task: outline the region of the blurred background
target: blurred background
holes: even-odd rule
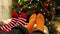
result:
[[[40,5],[40,8],[38,8],[39,6],[37,7],[38,9],[36,9],[41,11],[41,9],[44,10],[46,8],[48,10],[53,12],[49,12],[49,14],[47,13],[46,12],[48,12],[48,11],[45,12],[39,12],[42,13],[44,16],[47,16],[45,17],[45,25],[48,28],[50,34],[53,34],[57,32],[57,34],[60,34],[60,0],[49,0],[49,1],[52,1],[50,2],[51,4],[49,4],[49,2],[47,3],[47,2],[45,2],[45,1],[48,1],[48,0],[45,0],[45,1],[44,0],[40,2],[43,2],[44,5],[44,8],[43,7],[41,7],[41,5]],[[21,10],[19,10],[19,8],[18,9],[16,9],[17,7],[16,7],[16,4],[20,4],[18,6],[20,6],[20,9],[21,9],[21,7],[24,7],[26,5],[28,9],[27,10],[34,10],[32,9],[33,8],[32,6],[34,5],[34,8],[36,8],[36,5],[34,5],[34,2],[36,2],[38,4],[38,2],[36,0],[33,0],[33,2],[32,2],[33,4],[28,5],[29,2],[31,2],[31,0],[0,0],[0,20],[6,20],[7,19],[7,20],[11,18],[11,14],[12,12],[15,12],[11,10],[17,10],[17,12],[19,14]],[[27,15],[29,16],[34,13],[33,13],[28,14],[29,12],[27,12]],[[24,12],[26,7],[23,9],[22,10],[24,10],[23,12]],[[50,8],[53,8],[51,10],[49,10]],[[44,15],[44,14],[47,14],[47,15]],[[48,3],[49,5],[47,6]],[[26,1],[28,1],[26,2]],[[23,4],[23,3],[25,3]],[[49,7],[47,8],[47,7]],[[49,16],[49,15],[51,15]],[[50,17],[48,18],[48,17]],[[47,24],[49,24],[47,25]],[[39,1],[39,0],[38,1]],[[45,4],[44,3],[45,3]],[[49,8],[49,9],[48,9]],[[53,15],[53,16],[52,15]],[[54,25],[54,26],[53,26]]]

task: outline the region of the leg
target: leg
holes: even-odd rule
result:
[[[34,30],[34,26],[36,18],[36,14],[34,14],[30,17],[28,25],[26,25],[27,30],[28,28],[29,33],[30,33]]]
[[[37,29],[43,31],[44,33],[44,19],[43,15],[39,13],[37,16],[36,22],[37,26]]]

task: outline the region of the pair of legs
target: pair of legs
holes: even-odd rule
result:
[[[29,23],[25,26],[28,30],[30,34],[31,34],[34,29],[34,25],[37,24],[36,29],[39,30],[43,31],[44,33],[44,19],[43,15],[39,13],[38,15],[34,14],[32,14],[29,20]]]

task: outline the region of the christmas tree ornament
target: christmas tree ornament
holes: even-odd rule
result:
[[[33,9],[33,12],[36,13],[37,11],[37,9]]]
[[[36,0],[39,1],[41,0]]]
[[[32,2],[29,2],[29,4],[32,4]]]
[[[43,9],[39,10],[42,11],[43,11]]]
[[[56,31],[57,28],[56,27],[52,27],[54,28],[52,29]]]
[[[48,29],[51,29],[53,27],[49,26]]]
[[[51,4],[50,4],[51,6],[53,5]]]
[[[15,8],[16,11],[18,15],[22,12],[21,11],[20,8]]]
[[[51,24],[51,22],[48,22],[48,24]]]
[[[50,7],[54,6],[52,5],[54,4],[50,3]]]
[[[48,21],[48,19],[45,19],[45,21]]]
[[[20,2],[20,5],[23,5],[23,2]]]
[[[46,1],[49,2],[50,2],[50,0]]]
[[[38,7],[36,6],[35,6],[36,8]]]
[[[51,0],[47,0],[48,6],[50,4]]]
[[[32,6],[28,6],[27,9],[30,10],[34,8]]]
[[[21,11],[17,11],[18,15],[22,12]]]
[[[49,19],[48,17],[49,21],[53,20],[52,19],[52,14],[48,14]]]
[[[48,7],[48,3],[44,2],[44,6],[45,8]]]
[[[31,9],[31,7],[27,7],[30,9]]]
[[[41,9],[41,10],[43,14],[47,12],[46,11],[45,9]]]
[[[45,15],[47,13],[44,12],[43,14]]]
[[[46,20],[47,18],[49,22],[50,21],[52,20],[52,14],[51,13],[47,13],[44,15]]]
[[[51,2],[50,5],[50,7],[55,7],[55,2]]]
[[[47,10],[50,11],[51,11],[51,8],[55,8],[55,3],[51,2],[48,7]]]
[[[24,3],[22,0],[18,0],[18,2],[21,6],[25,4]]]

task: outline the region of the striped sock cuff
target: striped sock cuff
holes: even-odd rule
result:
[[[8,24],[0,26],[0,28],[3,32],[4,30],[8,32],[12,29],[10,28],[12,28],[18,25],[16,25],[16,21],[19,19],[15,18],[12,18],[11,22],[8,23]]]

